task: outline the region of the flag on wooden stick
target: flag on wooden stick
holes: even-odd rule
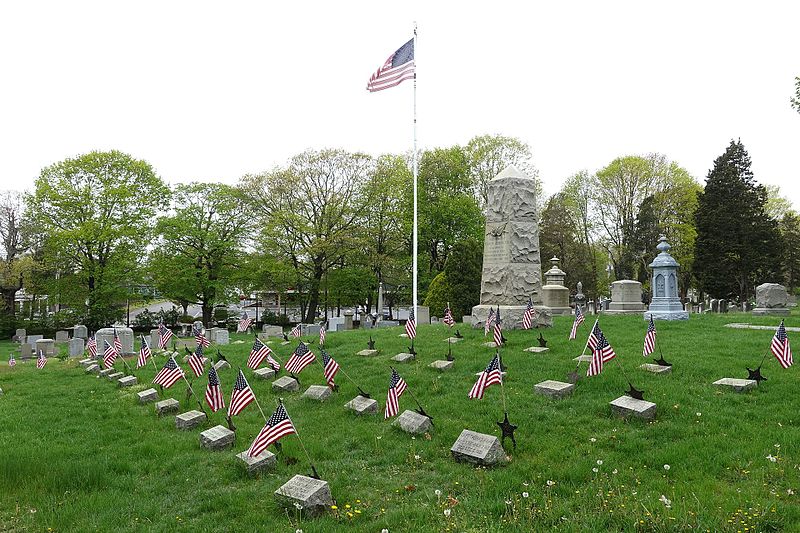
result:
[[[246,406],[253,402],[255,398],[254,394],[247,381],[244,375],[240,369],[233,388],[229,407],[228,416],[238,415]]]
[[[476,382],[473,386],[468,395],[469,398],[483,399],[485,389],[494,384],[502,384],[502,372],[500,366],[499,355],[497,353],[479,376]]]
[[[205,399],[213,413],[220,409],[225,407],[223,395],[218,375],[214,366],[212,364],[208,371],[208,382],[205,395]]]
[[[652,314],[650,314],[648,326],[646,334],[644,338],[643,351],[643,356],[646,357],[654,351],[656,339],[656,329],[653,318]]]
[[[575,312],[575,316],[571,331],[570,333],[569,340],[572,340],[576,339],[577,331],[578,327],[584,322],[585,316],[582,311],[579,305],[576,304]]]
[[[771,350],[783,368],[787,368],[793,364],[793,358],[788,337],[785,328],[784,321],[782,320],[771,342]]]
[[[170,356],[162,368],[156,375],[153,380],[153,383],[163,386],[165,388],[169,388],[182,378],[184,377],[184,372],[175,361],[173,356]]]
[[[147,363],[147,359],[152,356],[152,354],[148,343],[145,336],[141,336],[141,345],[137,362],[137,369],[144,367]]]
[[[394,369],[391,370],[390,382],[387,394],[387,401],[385,409],[385,419],[395,416],[399,411],[399,398],[404,393],[407,388],[407,384]]]

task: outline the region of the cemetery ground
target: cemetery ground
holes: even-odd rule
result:
[[[628,388],[619,366],[612,360],[598,377],[580,379],[573,395],[558,401],[533,393],[534,384],[547,379],[562,380],[574,369],[594,317],[588,316],[576,341],[567,341],[572,317],[556,317],[553,329],[505,331],[509,345],[502,350],[508,411],[511,422],[519,425],[516,450],[506,441],[509,463],[489,470],[453,461],[449,449],[464,428],[500,436],[496,422],[503,419],[502,388],[490,386],[483,400],[468,400],[467,393],[495,350],[483,347],[484,331],[457,324],[466,340],[452,345],[456,368],[442,374],[427,365],[446,356],[450,331],[444,324],[419,327],[416,362],[394,365],[435,423],[431,434],[412,437],[383,420],[391,358],[409,345],[399,328],[328,333],[326,348],[348,375],[380,402],[378,415],[357,417],[342,406],[358,393],[341,371],[336,377],[341,389],[323,403],[300,398],[310,384],[324,385],[321,365],[316,363],[301,372],[301,393],[282,393],[288,411],[323,480],[328,480],[336,506],[321,518],[307,519],[300,510],[279,508],[272,493],[295,474],[308,474],[311,469],[295,435],[285,436],[276,469],[249,479],[234,454],[246,450],[264,422],[254,403],[233,420],[238,429],[234,450],[210,451],[199,448],[199,432],[224,421],[224,412],[213,413],[205,426],[189,431],[176,430],[173,415],[157,418],[152,404],[138,405],[136,392],[152,387],[153,365],[135,372],[141,384],[127,389],[84,371],[77,359],[53,359],[39,372],[31,359],[12,368],[1,362],[0,530],[9,531],[359,531],[580,531],[621,530],[783,531],[800,529],[800,400],[798,396],[798,364],[784,371],[770,353],[762,369],[768,380],[750,392],[739,394],[712,386],[719,377],[746,377],[768,349],[774,331],[724,328],[724,323],[745,322],[777,326],[779,318],[731,314],[693,316],[688,322],[658,322],[658,343],[674,369],[670,375],[655,375],[639,369],[646,322],[639,316],[601,317],[600,323],[626,374],[659,409],[654,422],[614,417],[608,404]],[[246,342],[220,347],[234,368],[219,371],[227,405],[237,367],[242,367],[267,417],[280,397],[271,390],[271,382],[257,379],[245,366],[253,336],[231,335]],[[181,381],[163,394],[180,400],[182,412],[197,408],[194,399],[186,399],[186,385]],[[524,352],[542,332],[551,350],[540,354]],[[296,343],[284,346],[275,338],[269,346],[284,363]],[[359,357],[372,334],[379,356]],[[400,398],[400,411],[417,408],[408,392]],[[195,392],[202,397],[207,379],[194,379]],[[787,317],[787,326],[800,326],[800,316]],[[7,356],[13,345],[6,341],[0,347]],[[788,333],[800,348],[800,334]],[[319,357],[317,339],[310,347]]]

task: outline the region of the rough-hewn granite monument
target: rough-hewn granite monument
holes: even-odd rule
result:
[[[542,305],[542,277],[538,230],[538,220],[536,203],[535,180],[510,165],[489,182],[487,198],[485,237],[480,302],[472,311],[473,326],[483,325],[491,307],[500,307],[504,330],[521,327],[522,319],[529,297],[533,301],[537,312],[534,325],[552,326],[552,315],[549,308]]]

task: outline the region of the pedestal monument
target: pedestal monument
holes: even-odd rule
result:
[[[564,286],[566,277],[566,273],[558,267],[559,260],[556,256],[551,259],[552,267],[544,275],[546,283],[542,288],[542,299],[545,306],[549,307],[553,315],[571,315],[573,311],[569,304],[569,289]]]
[[[671,247],[666,241],[666,237],[661,235],[657,248],[660,252],[649,266],[652,270],[652,299],[648,310],[644,314],[644,319],[648,321],[651,315],[657,320],[688,320],[689,316],[681,303],[678,293],[677,271],[679,264],[668,252]]]

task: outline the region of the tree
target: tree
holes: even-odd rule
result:
[[[756,183],[750,168],[752,162],[741,141],[731,141],[724,154],[716,159],[713,168],[707,176],[705,190],[700,194],[696,215],[697,237],[695,247],[694,272],[700,289],[714,297],[727,298],[738,296],[742,302],[753,293],[753,287],[759,282],[778,279],[781,263],[782,247],[775,221],[769,218],[764,211],[767,195],[765,187]]]
[[[17,291],[22,288],[25,271],[30,267],[30,258],[24,255],[31,246],[31,228],[23,218],[24,210],[23,196],[20,192],[6,191],[0,194],[0,299],[2,306],[0,312],[12,319],[15,315],[15,296]]]
[[[121,304],[130,293],[132,284],[140,274],[139,267],[144,249],[150,238],[156,213],[166,202],[168,190],[149,164],[118,151],[104,152],[96,151],[54,164],[43,169],[35,184],[35,192],[27,197],[28,215],[44,247],[43,260],[58,272],[75,274],[76,286],[70,301],[63,302],[81,310],[87,300],[87,325],[93,330],[121,317]]]
[[[483,253],[483,243],[475,239],[471,238],[459,242],[454,246],[446,264],[444,270],[447,285],[449,285],[451,309],[456,320],[465,315],[471,315],[473,307],[479,303],[480,299]]]
[[[790,102],[793,108],[800,114],[800,77],[795,77],[795,96],[790,99]]]
[[[800,252],[797,248],[797,243],[800,243],[800,217],[797,213],[791,212],[787,212],[780,221],[779,227],[784,244],[783,266],[785,274],[785,282],[790,292],[794,292],[797,287],[800,287]]]
[[[766,200],[764,208],[766,215],[775,220],[781,220],[784,216],[792,211],[792,204],[790,200],[781,194],[780,186],[776,185],[766,185],[767,200]]]
[[[173,193],[173,213],[159,218],[156,228],[159,238],[156,244],[151,265],[151,271],[157,287],[162,294],[184,306],[188,303],[201,305],[203,324],[211,325],[214,305],[222,300],[235,284],[235,272],[244,260],[244,242],[250,231],[251,212],[247,208],[248,202],[240,189],[219,183],[192,183],[187,185],[179,185]]]
[[[499,135],[484,135],[474,137],[469,141],[464,149],[468,166],[468,172],[473,185],[475,197],[482,211],[487,201],[488,182],[508,166],[513,165],[537,181],[537,192],[540,192],[540,182],[538,178],[538,173],[533,164],[529,146],[516,138]],[[538,193],[536,197],[542,197]]]
[[[564,206],[569,211],[576,229],[577,240],[581,249],[581,255],[589,266],[589,269],[582,280],[585,293],[590,296],[597,296],[598,270],[597,265],[600,260],[595,243],[595,238],[597,223],[592,211],[593,187],[594,183],[593,178],[586,170],[582,170],[567,179],[560,192]]]

